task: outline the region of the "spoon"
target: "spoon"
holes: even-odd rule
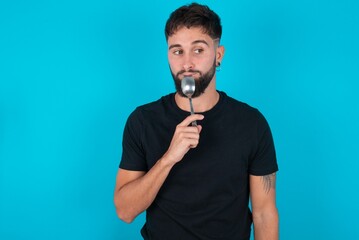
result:
[[[192,95],[194,94],[195,90],[195,81],[193,77],[185,77],[181,82],[181,87],[183,94],[187,96],[189,99],[191,115],[195,114],[194,113],[192,101]],[[190,124],[193,126],[197,126],[197,123],[198,122],[194,121]]]

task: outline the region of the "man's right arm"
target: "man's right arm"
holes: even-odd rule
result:
[[[162,158],[157,161],[156,163],[147,173],[142,171],[132,171],[121,169],[119,169],[116,180],[116,184],[114,196],[114,201],[119,218],[128,223],[132,222],[139,214],[147,209],[151,205],[173,166],[178,162],[182,160],[183,156],[192,148],[194,148],[198,145],[199,139],[199,134],[201,130],[201,126],[194,127],[188,126],[192,121],[204,119],[202,115],[195,114],[188,117],[177,126],[169,148]]]
[[[153,201],[163,183],[167,177],[172,167],[170,164],[166,164],[166,160],[162,158],[146,173],[141,171],[132,171],[121,169],[119,169],[116,180],[116,184],[114,200],[115,201],[116,211],[119,218],[128,223],[132,222],[136,216],[148,208]]]

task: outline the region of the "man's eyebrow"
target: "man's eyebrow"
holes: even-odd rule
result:
[[[204,40],[196,40],[191,43],[193,45],[200,43],[202,43],[208,46],[210,45]],[[168,49],[169,50],[173,48],[179,47],[183,47],[179,44],[172,44],[174,45],[170,45]]]
[[[168,49],[169,50],[173,48],[180,47],[182,46],[179,44],[172,44],[174,45],[170,45]]]
[[[210,45],[204,40],[197,40],[193,42],[192,41],[192,45],[199,43],[203,43],[208,46]]]

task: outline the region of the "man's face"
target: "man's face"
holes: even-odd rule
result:
[[[182,96],[184,96],[181,90],[181,80],[185,77],[191,77],[195,78],[196,88],[193,98],[200,96],[204,92],[215,75],[216,61],[216,51],[219,40],[215,41],[208,35],[203,33],[202,28],[190,28],[182,27],[174,34],[168,38],[168,57],[171,73],[175,82],[177,92]]]

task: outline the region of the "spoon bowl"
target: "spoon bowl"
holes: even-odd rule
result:
[[[183,94],[187,96],[189,98],[191,98],[195,91],[195,81],[193,77],[185,77],[181,82],[181,87]]]

